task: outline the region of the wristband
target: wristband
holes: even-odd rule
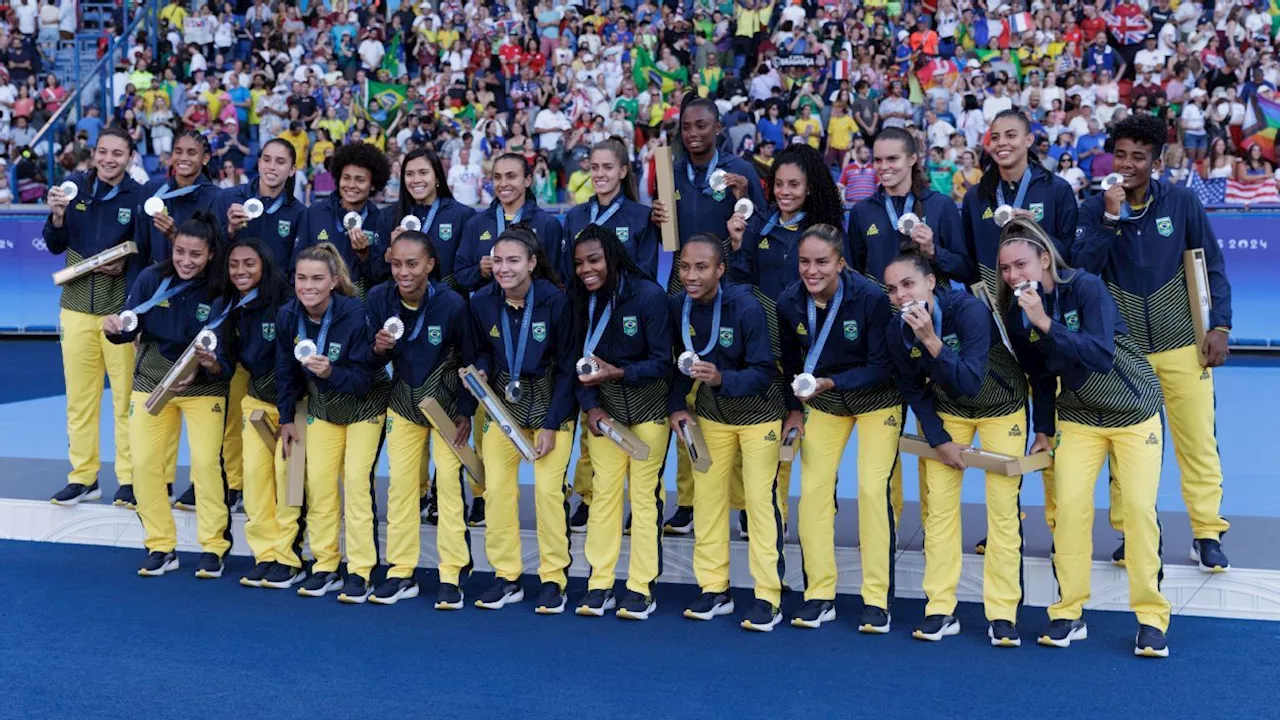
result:
[[[1105,223],[1114,224],[1120,222],[1120,216],[1112,214],[1104,210],[1103,219]]]

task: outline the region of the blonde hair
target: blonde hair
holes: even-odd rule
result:
[[[329,271],[337,280],[336,292],[351,297],[357,297],[357,291],[351,279],[349,271],[336,246],[328,242],[323,242],[313,246],[309,247],[299,252],[295,262],[295,268],[297,263],[306,260],[320,262],[326,265]]]
[[[1012,290],[1004,280],[1003,273],[999,271],[999,252],[1008,245],[1019,242],[1027,243],[1035,252],[1038,260],[1047,254],[1050,258],[1049,272],[1056,286],[1071,281],[1075,274],[1075,270],[1069,266],[1058,251],[1055,243],[1040,226],[1037,222],[1023,218],[1014,218],[1003,227],[997,252],[996,285],[996,304],[1002,311],[1011,305]]]

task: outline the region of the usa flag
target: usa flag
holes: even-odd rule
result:
[[[1232,179],[1220,178],[1205,180],[1193,171],[1188,178],[1188,187],[1205,206],[1222,205],[1263,205],[1280,204],[1280,195],[1274,182],[1252,183],[1242,183]]]
[[[1205,180],[1194,171],[1189,174],[1188,181],[1188,187],[1197,197],[1204,206],[1220,205],[1225,204],[1226,180],[1221,178],[1209,180]]]

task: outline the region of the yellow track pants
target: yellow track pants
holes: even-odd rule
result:
[[[249,418],[254,411],[262,411],[273,426],[278,427],[279,414],[274,405],[246,396],[241,405],[243,434],[243,497],[246,517],[245,528],[246,540],[257,562],[277,562],[297,568],[302,568],[301,552],[302,534],[300,527],[302,508],[289,506],[286,501],[287,493],[287,464],[278,442],[268,445],[250,425]]]
[[[441,434],[432,428],[421,426],[389,409],[386,434],[390,473],[387,507],[386,557],[389,567],[387,578],[411,578],[417,566],[420,556],[419,478],[431,459],[435,465],[439,519],[436,533],[441,583],[459,585],[461,577],[472,569],[469,532],[466,522],[466,505],[462,463]],[[429,441],[433,452],[428,455]]]
[[[311,550],[315,558],[314,572],[337,572],[342,556],[339,547],[339,537],[344,524],[347,572],[368,579],[377,562],[377,526],[373,472],[383,436],[384,414],[373,418],[342,426],[309,416],[306,441],[306,524]]]
[[[130,448],[130,418],[129,414],[135,358],[134,346],[130,343],[117,345],[108,341],[102,331],[102,317],[63,309],[59,315],[61,329],[60,346],[62,355],[67,402],[68,457],[72,468],[66,481],[91,486],[96,480],[101,467],[99,430],[104,371],[109,379],[112,393],[115,457],[115,473],[120,486],[133,483],[134,468]]]

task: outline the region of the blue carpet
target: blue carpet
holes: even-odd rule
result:
[[[646,623],[534,615],[531,601],[502,611],[433,612],[435,581],[434,573],[422,573],[424,597],[392,607],[339,605],[332,597],[309,601],[289,592],[240,588],[236,581],[249,562],[235,557],[221,581],[200,581],[191,576],[196,557],[184,555],[180,574],[145,580],[133,574],[143,554],[136,550],[0,541],[5,571],[0,577],[0,678],[9,693],[0,716],[31,718],[199,718],[254,717],[357,718],[392,715],[482,718],[656,718],[925,717],[1189,717],[1213,706],[1236,717],[1272,717],[1280,623],[1176,617],[1170,635],[1174,656],[1162,662],[1131,657],[1132,617],[1121,613],[1087,613],[1092,638],[1064,652],[1029,645],[1014,651],[988,647],[980,606],[960,607],[963,634],[936,645],[910,639],[909,630],[922,611],[921,601],[900,601],[893,634],[874,638],[853,631],[859,601],[841,597],[839,622],[814,633],[783,626],[770,635],[746,633],[727,617],[705,625],[682,619],[678,611],[697,591],[689,586],[660,586],[660,613]],[[1021,622],[1027,635],[1043,622],[1043,609],[1026,609]],[[571,603],[583,591],[580,580],[571,586]],[[736,600],[743,611],[750,597],[740,592]],[[527,593],[535,592],[536,580],[526,578]]]

